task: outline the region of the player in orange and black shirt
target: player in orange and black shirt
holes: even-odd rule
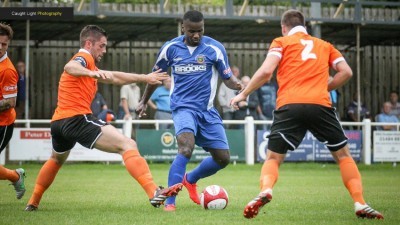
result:
[[[269,137],[267,156],[261,171],[260,183],[261,191],[258,196],[246,205],[244,212],[245,218],[252,218],[256,216],[261,208],[272,199],[272,189],[278,178],[278,170],[285,158],[287,151],[296,149],[308,130],[320,141],[326,145],[335,160],[339,165],[343,181],[354,202],[357,217],[383,219],[382,214],[368,206],[363,198],[361,177],[356,164],[351,156],[347,143],[347,139],[331,104],[329,96],[329,91],[336,89],[345,84],[352,77],[352,71],[340,52],[329,43],[309,35],[306,30],[304,17],[302,13],[296,10],[287,10],[282,17],[281,24],[283,37],[275,38],[271,45],[266,58],[260,68],[256,71],[247,87],[239,94],[231,100],[231,105],[236,108],[238,102],[246,99],[249,94],[270,80],[274,70],[278,67],[277,77],[278,85],[277,104]],[[329,67],[334,69],[336,73],[333,79],[329,79]]]
[[[9,58],[8,59],[7,51],[9,44],[13,36],[13,31],[11,27],[3,23],[0,23],[0,154],[8,144],[12,136],[16,117],[15,107],[16,103],[18,75],[14,66]],[[13,170],[8,169],[0,165],[0,180],[8,180],[12,182],[16,192],[17,199],[21,199],[25,192],[24,178],[25,174],[24,169],[20,168]]]
[[[96,65],[106,52],[107,40],[107,34],[103,29],[95,25],[88,25],[83,28],[80,34],[80,40],[81,48],[65,66],[59,82],[58,98],[57,107],[51,121],[51,130],[53,150],[50,158],[42,167],[37,178],[33,193],[25,209],[27,211],[33,211],[37,210],[43,194],[52,183],[59,170],[68,157],[70,151],[77,142],[90,149],[95,148],[107,152],[121,154],[127,169],[131,176],[135,178],[145,191],[149,198],[152,205],[158,207],[169,197],[177,194],[182,189],[182,184],[178,184],[165,189],[158,187],[154,182],[146,160],[140,155],[136,142],[120,133],[115,127],[93,116],[90,107],[97,90],[97,82],[122,85],[137,82],[145,82],[151,84],[159,84],[169,77],[166,73],[154,72],[147,75],[121,72],[117,71],[107,71],[98,69]]]

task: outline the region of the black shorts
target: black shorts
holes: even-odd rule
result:
[[[14,124],[10,124],[12,125],[4,126],[0,126],[0,154],[4,148],[5,150],[5,148],[9,142],[12,136],[14,127]]]
[[[72,149],[77,142],[83,146],[87,148],[92,149],[95,143],[102,133],[101,127],[109,124],[95,117],[91,113],[86,115],[79,115],[72,117],[51,122],[51,129],[52,141],[53,149],[57,152],[61,153]]]
[[[285,154],[289,150],[295,150],[302,141],[308,129],[320,142],[325,144],[330,151],[336,151],[344,147],[347,143],[347,138],[341,125],[336,115],[334,108],[326,107],[315,104],[288,104],[274,111],[273,123],[271,128],[271,132],[267,137],[269,138],[268,143],[268,149],[274,152]]]

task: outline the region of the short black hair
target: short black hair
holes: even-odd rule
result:
[[[286,26],[290,28],[296,27],[297,26],[301,26],[305,27],[305,18],[303,14],[299,11],[297,10],[291,9],[287,11],[282,15],[281,24]]]
[[[183,21],[188,20],[192,22],[200,22],[204,20],[203,14],[200,12],[196,10],[190,10],[185,13],[183,17]]]
[[[84,47],[85,43],[85,41],[91,38],[92,38],[92,42],[100,40],[100,38],[104,36],[105,37],[107,38],[107,34],[105,30],[100,27],[96,25],[86,25],[82,30],[80,34],[80,41],[81,47]]]
[[[3,37],[3,35],[8,37],[8,38],[10,41],[13,37],[13,31],[11,27],[11,26],[8,25],[4,23],[0,23],[0,35],[2,35]]]

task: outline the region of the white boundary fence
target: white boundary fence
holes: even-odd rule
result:
[[[340,122],[344,126],[359,126],[362,131],[362,162],[367,165],[370,165],[372,161],[371,157],[372,153],[372,126],[392,125],[396,126],[397,134],[396,132],[397,138],[399,135],[400,127],[400,123],[384,123],[372,122],[368,119],[366,119],[361,122]],[[255,130],[255,125],[268,125],[272,124],[272,121],[255,120],[251,117],[246,117],[246,120],[224,120],[224,124],[244,124],[245,133],[245,148],[246,164],[250,165],[254,165],[255,161],[255,146],[254,144],[256,139]],[[113,122],[115,124],[122,124],[123,126],[122,131],[127,137],[131,137],[132,132],[132,128],[134,124],[154,124],[157,131],[160,123],[161,124],[165,123],[169,124],[174,122],[171,120],[118,120]],[[50,124],[50,120],[16,120],[15,124],[25,124],[25,128],[31,128],[32,124]],[[5,154],[0,154],[0,164],[5,164]]]

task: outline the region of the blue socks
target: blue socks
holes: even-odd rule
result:
[[[189,183],[197,183],[198,180],[212,175],[218,172],[219,170],[223,168],[223,167],[216,163],[211,156],[206,158],[205,158],[194,170],[187,174],[187,179]]]
[[[211,156],[204,159],[194,170],[187,174],[187,181],[190,183],[197,183],[198,180],[212,175],[218,172],[223,167],[216,163]],[[184,175],[186,171],[186,166],[190,159],[187,158],[181,154],[177,154],[176,158],[174,160],[171,165],[169,172],[168,181],[168,187],[178,183],[181,183]],[[168,198],[165,202],[165,204],[175,204],[176,196]]]
[[[182,183],[183,177],[186,171],[186,166],[190,159],[187,158],[181,154],[178,153],[176,157],[172,163],[169,171],[168,180],[168,186],[171,186],[178,183]],[[170,197],[166,200],[165,204],[175,204],[176,195],[172,197]]]

